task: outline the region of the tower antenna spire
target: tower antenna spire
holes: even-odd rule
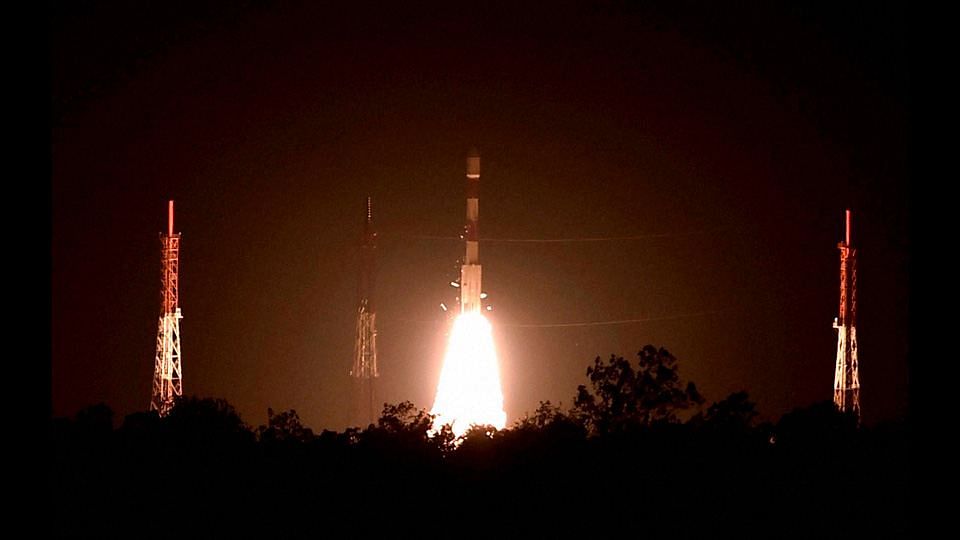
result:
[[[162,263],[161,288],[161,312],[159,318],[150,410],[156,410],[162,416],[166,416],[174,405],[176,400],[182,396],[182,383],[180,329],[179,322],[182,317],[179,301],[179,288],[178,279],[179,269],[180,233],[174,233],[174,200],[169,200],[168,205],[168,220],[167,235],[161,234],[161,259]]]
[[[846,244],[849,246],[851,243],[851,212],[848,208],[846,211],[846,233],[845,237],[846,239]]]
[[[840,252],[840,291],[839,314],[832,325],[838,332],[838,341],[835,370],[834,393],[834,403],[839,410],[855,414],[859,423],[861,414],[860,405],[860,389],[856,329],[857,250],[851,245],[851,211],[846,209],[845,241],[838,244]]]

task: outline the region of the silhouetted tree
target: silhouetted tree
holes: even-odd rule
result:
[[[455,450],[449,457],[450,461],[457,470],[461,477],[470,479],[476,485],[485,483],[488,487],[492,479],[489,474],[498,468],[502,463],[503,458],[502,431],[491,425],[473,424],[455,441]]]
[[[453,433],[452,424],[447,423],[443,425],[431,432],[431,441],[433,446],[443,454],[447,454],[454,451],[458,443],[458,437]]]
[[[559,406],[553,404],[549,401],[541,401],[533,415],[525,414],[524,417],[515,422],[514,428],[529,428],[542,429],[556,422],[568,419],[567,415],[563,413]]]
[[[76,414],[75,421],[76,428],[80,434],[91,436],[103,436],[113,431],[113,412],[111,408],[104,403],[99,403],[82,409]]]
[[[303,425],[297,413],[294,409],[275,414],[272,408],[267,408],[268,420],[268,424],[265,426],[261,425],[257,430],[258,438],[261,442],[308,442],[314,439],[313,431]]]
[[[121,431],[133,433],[142,433],[155,431],[161,420],[157,411],[141,411],[127,415],[124,420],[120,428]]]
[[[705,413],[698,413],[688,421],[690,425],[700,428],[704,428],[713,431],[736,432],[745,432],[751,428],[753,420],[757,415],[756,404],[750,401],[747,391],[741,391],[730,394],[726,399],[711,404]]]
[[[162,440],[161,419],[157,411],[142,411],[127,415],[118,431],[119,440],[124,446],[124,450],[127,458],[155,458],[156,448],[157,443]]]
[[[554,405],[549,401],[541,401],[537,409],[532,415],[528,414],[516,421],[511,429],[501,430],[500,435],[509,439],[523,440],[522,446],[536,446],[561,444],[584,439],[587,433],[583,424],[570,414],[563,412],[560,406]]]
[[[419,409],[409,400],[396,404],[385,403],[376,427],[389,433],[410,433],[421,434],[426,437],[427,432],[432,428],[433,418],[425,409]]]
[[[497,436],[499,432],[493,425],[475,424],[470,426],[466,432],[458,438],[458,453],[481,453],[488,452],[492,446],[492,442]]]
[[[165,431],[177,441],[209,447],[220,447],[234,445],[240,446],[254,441],[255,435],[242,420],[234,408],[225,399],[186,397],[179,400],[162,421]]]
[[[684,385],[679,376],[676,358],[665,349],[647,345],[638,352],[639,361],[636,369],[625,358],[613,355],[605,362],[597,357],[593,365],[586,370],[591,386],[580,385],[571,413],[593,434],[602,434],[661,424],[670,424],[679,422],[677,413],[693,406],[702,404],[703,400],[692,381]]]
[[[397,404],[385,403],[376,427],[366,430],[363,434],[366,439],[390,440],[392,444],[396,444],[407,447],[421,447],[445,453],[453,449],[455,437],[450,426],[443,426],[434,431],[435,416],[429,413],[424,409],[417,409],[413,402],[404,401]]]
[[[836,448],[836,445],[848,442],[853,438],[857,430],[857,417],[852,413],[839,411],[832,401],[824,401],[810,406],[796,409],[783,415],[775,427],[775,441],[777,446],[781,448],[795,447],[805,449],[813,447],[820,447],[825,449]]]

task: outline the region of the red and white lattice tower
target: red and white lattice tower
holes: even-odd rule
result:
[[[369,196],[366,201],[366,216],[361,243],[361,264],[358,285],[358,304],[353,365],[350,373],[356,380],[358,403],[356,416],[368,425],[374,423],[376,419],[374,381],[378,376],[376,336],[376,314],[373,301],[376,269],[375,267],[376,233],[373,229],[372,220],[372,201]]]
[[[851,211],[846,210],[846,231],[845,240],[837,245],[840,250],[840,296],[839,315],[834,321],[833,327],[838,330],[838,342],[836,360],[834,390],[834,402],[839,410],[855,414],[859,422],[860,414],[860,384],[859,379],[856,328],[856,294],[857,280],[856,249],[851,246]]]
[[[168,206],[168,229],[165,235],[161,233],[162,255],[162,309],[160,317],[157,337],[155,362],[150,409],[155,410],[162,416],[167,415],[177,399],[182,396],[181,350],[179,321],[182,317],[178,299],[179,256],[181,235],[174,232],[174,201],[170,200]]]

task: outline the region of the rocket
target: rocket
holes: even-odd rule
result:
[[[481,311],[481,266],[479,262],[478,231],[478,221],[479,213],[478,209],[480,170],[480,155],[476,149],[471,149],[466,159],[466,214],[465,237],[466,251],[464,260],[461,266],[460,289],[461,313],[475,313]]]

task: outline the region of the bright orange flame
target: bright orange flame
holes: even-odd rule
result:
[[[506,423],[506,415],[503,409],[503,397],[500,383],[498,362],[490,324],[481,313],[465,313],[458,316],[454,323],[445,357],[434,404],[431,413],[437,416],[434,426],[435,430],[445,424],[452,424],[453,433],[458,436],[466,432],[472,424],[488,424],[502,430]]]

